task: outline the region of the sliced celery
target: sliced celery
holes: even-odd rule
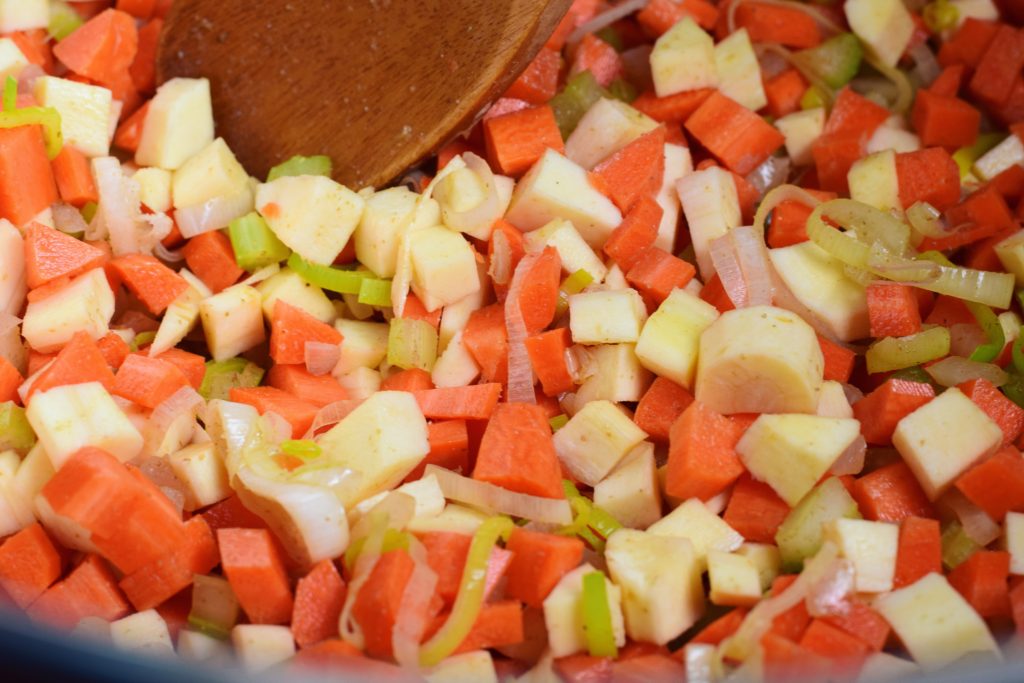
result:
[[[409,535],[396,529],[388,528],[384,533],[383,543],[381,547],[381,552],[388,552],[394,550],[407,550],[409,547]],[[350,544],[343,557],[343,561],[346,567],[350,568],[354,568],[357,561],[367,540],[367,536],[362,536]]]
[[[933,32],[937,34],[948,29],[956,28],[959,18],[959,9],[948,0],[936,0],[924,6],[921,13],[922,18],[927,27]]]
[[[322,176],[330,176],[334,168],[331,159],[324,155],[311,156],[309,157],[297,155],[272,168],[268,175],[268,183],[280,177],[309,175]]]
[[[1024,373],[1024,326],[1022,326],[1018,333],[1018,336],[1013,343],[1011,347],[1011,357],[1014,369],[1019,373]]]
[[[11,450],[26,452],[36,444],[36,435],[27,419],[25,409],[11,402],[0,403],[0,452]]]
[[[568,480],[563,480],[563,490],[573,511],[574,518],[572,523],[558,530],[558,534],[568,536],[577,536],[596,552],[604,552],[605,542],[611,533],[623,527],[610,513],[596,505],[589,499],[582,495],[574,484]]]
[[[609,85],[608,90],[609,95],[614,98],[629,104],[638,98],[638,93],[635,87],[630,83],[622,79],[617,79]]]
[[[589,654],[595,657],[605,657],[616,658],[618,654],[608,600],[605,575],[598,570],[584,575],[581,603],[581,616]]]
[[[0,128],[15,128],[30,125],[40,125],[43,129],[46,151],[49,159],[54,159],[60,152],[63,146],[63,138],[61,117],[58,111],[51,107],[32,106],[20,109],[16,109],[17,91],[17,81],[9,76],[5,82],[3,97],[3,110],[0,114]]]
[[[217,362],[211,361],[206,364],[206,371],[198,393],[208,400],[217,399],[228,400],[231,388],[249,388],[258,386],[264,375],[264,370],[257,365],[242,358],[234,358]]]
[[[82,208],[80,212],[87,223],[90,223],[93,219],[98,209],[98,204],[95,202],[87,202]]]
[[[1015,363],[1008,368],[1008,380],[999,388],[1005,396],[1019,406],[1024,408],[1024,375],[1016,366],[1016,358]]]
[[[62,40],[72,33],[84,23],[80,15],[65,2],[61,0],[50,0],[50,17],[48,27],[49,34],[58,42]]]
[[[136,352],[148,345],[152,344],[156,337],[156,331],[145,331],[136,334],[131,343],[130,346],[131,351]]]
[[[788,572],[799,571],[805,560],[818,552],[823,542],[823,525],[829,521],[841,518],[860,518],[857,504],[837,477],[830,477],[810,492],[794,507],[776,532],[775,538],[780,554],[784,570]]]
[[[229,236],[238,266],[247,271],[251,272],[274,263],[278,263],[288,258],[291,253],[290,249],[281,242],[258,213],[252,212],[231,222],[228,228]]]
[[[988,363],[995,360],[1001,353],[1005,345],[1005,335],[1001,324],[996,314],[987,306],[972,302],[965,302],[965,304],[985,332],[988,342],[977,346],[969,357],[969,360]]]
[[[978,159],[1005,139],[1006,135],[998,132],[979,134],[974,144],[970,146],[960,148],[954,152],[953,157],[959,169],[961,179],[965,178],[972,170],[974,164]]]
[[[564,414],[561,414],[549,419],[549,423],[553,431],[556,431],[567,424],[568,420],[569,420],[568,416]]]
[[[282,453],[305,460],[318,458],[322,453],[322,448],[315,442],[311,440],[285,440],[280,445],[280,449]]]
[[[868,373],[876,373],[902,369],[949,355],[951,339],[948,328],[936,326],[906,337],[887,337],[878,341],[869,348],[866,355]]]
[[[814,109],[827,106],[828,102],[827,95],[822,92],[818,87],[812,85],[807,88],[802,96],[799,104],[802,110]]]
[[[564,314],[568,308],[568,297],[581,292],[594,281],[593,276],[585,270],[581,269],[574,272],[563,281],[559,291],[559,297],[556,308],[556,318]]]
[[[857,37],[851,33],[840,33],[814,47],[798,51],[794,56],[801,66],[816,74],[831,88],[839,89],[851,80],[858,73],[863,56],[863,49]]]
[[[239,617],[239,603],[227,579],[215,576],[196,575],[193,580],[192,597],[192,605],[188,618],[188,623],[202,632],[217,638],[227,638]]]
[[[3,111],[14,111],[17,106],[17,97],[18,83],[16,79],[8,75],[5,82],[3,92]]]
[[[359,295],[363,280],[368,277],[368,273],[364,271],[349,270],[309,263],[293,252],[288,258],[288,267],[297,273],[307,281],[324,289],[338,293]]]
[[[424,321],[410,318],[393,318],[390,323],[387,353],[387,363],[404,369],[418,368],[428,371],[432,369],[437,359],[438,335],[436,329],[430,324]]]
[[[953,569],[969,558],[973,553],[982,547],[969,537],[959,522],[953,521],[944,529],[941,536],[942,558],[943,565],[948,569]]]
[[[362,304],[378,307],[391,307],[391,300],[392,280],[380,279],[365,277],[360,284],[360,289],[358,295],[358,302]]]
[[[567,139],[576,127],[580,120],[593,104],[606,94],[590,71],[583,71],[569,79],[562,91],[554,96],[549,102],[554,112],[557,123],[563,139]]]
[[[618,52],[622,52],[624,47],[622,39],[618,32],[613,26],[607,26],[593,34],[598,38],[609,45],[610,45]]]

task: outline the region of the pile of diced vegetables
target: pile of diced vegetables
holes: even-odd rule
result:
[[[1024,626],[1024,336],[1021,332],[1024,276],[1024,4],[1016,0],[723,0],[578,0],[539,55],[474,128],[392,189],[346,188],[331,179],[331,159],[297,156],[255,180],[217,136],[206,79],[154,80],[154,54],[169,0],[0,0],[0,540],[0,601],[36,620],[135,648],[257,669],[307,666],[379,676],[396,666],[434,681],[780,680],[874,680],[1001,658]]]

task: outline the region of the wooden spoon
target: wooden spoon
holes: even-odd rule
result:
[[[263,178],[271,167],[296,154],[327,154],[333,159],[336,179],[354,188],[384,185],[470,127],[490,103],[503,93],[544,44],[572,2],[564,0],[175,0],[166,23],[158,54],[159,83],[177,76],[210,78],[217,129],[249,172]]]

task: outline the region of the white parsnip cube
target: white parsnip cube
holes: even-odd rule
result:
[[[435,532],[461,533],[471,536],[481,524],[488,519],[488,515],[471,508],[452,503],[450,503],[435,517],[414,517],[405,528],[410,532],[416,533]]]
[[[110,623],[110,637],[114,645],[122,649],[131,650],[140,650],[153,653],[162,652],[168,654],[173,653],[174,649],[167,624],[157,611],[152,608],[117,620]]]
[[[607,268],[598,256],[569,221],[562,219],[556,219],[538,230],[525,234],[524,240],[527,251],[533,253],[539,252],[548,246],[554,247],[560,258],[563,270],[570,274],[584,269],[596,283],[602,282],[607,274]]]
[[[0,452],[0,532],[6,537],[17,532],[35,522],[35,516],[32,508],[31,499],[22,495],[15,485],[15,480],[21,459],[15,451]]]
[[[640,400],[652,381],[652,374],[641,365],[635,351],[636,345],[626,343],[622,344],[605,344],[589,347],[590,360],[593,373],[576,391],[576,403],[580,405],[596,400],[603,400],[615,402],[635,402]]]
[[[774,307],[758,306],[729,311],[717,319],[701,336],[696,381],[696,398],[721,414],[749,413],[814,413],[818,404],[818,396],[823,378],[824,360],[814,330],[796,314]]]
[[[20,315],[26,294],[25,267],[23,238],[18,228],[5,219],[0,219],[0,315],[7,314],[14,316]],[[0,342],[0,350],[5,345]]]
[[[633,289],[584,292],[569,296],[570,327],[573,341],[582,344],[600,344],[633,343],[639,339],[640,333],[647,316],[645,304],[637,291]]]
[[[901,0],[852,0],[844,5],[844,12],[851,29],[881,61],[891,67],[895,66],[909,44],[915,28],[913,18]]]
[[[239,624],[232,629],[231,640],[236,654],[244,669],[250,672],[260,672],[282,663],[293,657],[295,653],[295,645],[291,630],[286,626],[255,624]]]
[[[271,182],[259,185],[256,195],[256,207],[274,233],[282,242],[307,261],[322,265],[331,265],[345,246],[361,219],[365,201],[360,195],[326,176],[282,176]]]
[[[412,214],[416,209],[418,195],[402,185],[375,193],[367,198],[362,217],[353,234],[354,243],[358,260],[378,276],[384,278],[393,277],[396,270],[399,248],[403,235],[412,227],[414,220]],[[429,225],[440,225],[440,209]],[[437,203],[431,200],[430,204],[437,209]]]
[[[60,469],[72,455],[83,447],[90,446],[104,450],[126,463],[140,453],[144,439],[100,383],[93,383],[60,386],[41,393],[34,394],[27,408],[26,415],[56,470]]]
[[[829,521],[824,526],[824,540],[829,540],[836,544],[842,556],[851,561],[855,572],[855,589],[861,593],[881,593],[892,589],[895,571],[899,532],[899,526],[891,523],[858,519],[839,518]]]
[[[768,590],[774,580],[781,572],[781,559],[779,550],[777,546],[769,544],[745,542],[735,553],[746,558],[752,562],[757,571],[762,591]]]
[[[650,57],[651,69],[656,93],[660,98],[684,91],[718,87],[719,77],[716,66],[714,41],[711,36],[701,29],[692,18],[686,17],[661,36],[656,42]]]
[[[590,401],[555,433],[553,440],[556,451],[563,465],[581,482],[593,486],[602,480],[622,459],[626,454],[646,438],[646,434],[613,403],[606,401]]]
[[[453,387],[468,386],[480,375],[480,368],[475,359],[466,348],[462,341],[462,330],[459,330],[441,353],[431,371],[431,379],[436,387]]]
[[[941,574],[931,573],[911,585],[881,596],[874,601],[874,608],[886,619],[916,662],[925,670],[936,670],[970,653],[982,653],[1000,659],[998,645],[982,619],[969,603],[957,592]]]
[[[413,269],[412,289],[430,312],[445,305],[453,303],[478,291],[480,286],[474,249],[462,234],[439,226],[414,231],[408,236],[410,253]]]
[[[279,272],[255,286],[261,297],[261,305],[264,316],[268,322],[272,319],[274,306],[279,299],[303,311],[323,322],[332,323],[337,317],[337,310],[320,287],[304,279],[301,275],[287,268],[284,268]]]
[[[0,76],[4,81],[9,76],[17,78],[21,72],[30,62],[12,39],[6,37],[0,39]]]
[[[0,32],[6,34],[16,31],[47,28],[50,20],[50,5],[48,0],[0,0]]]
[[[817,416],[846,419],[854,416],[852,407],[847,398],[842,384],[833,380],[828,380],[822,384],[818,406],[816,412]]]
[[[541,158],[520,181],[517,185],[505,218],[514,225],[524,231],[531,231],[542,227],[557,218],[563,218],[571,222],[591,247],[600,248],[607,240],[611,233],[621,222],[622,216],[618,208],[606,197],[591,185],[585,169],[549,148]]]
[[[710,551],[707,558],[710,587],[709,599],[716,605],[739,606],[750,606],[755,604],[761,599],[762,593],[761,579],[758,569],[750,558],[739,554],[719,551]]]
[[[365,367],[358,367],[348,372],[334,375],[339,383],[345,390],[350,400],[363,400],[380,390],[383,378],[380,371]]]
[[[1014,575],[1024,575],[1024,513],[1014,512],[1007,512],[1004,522],[1004,533],[1003,542],[1006,549],[1010,554],[1010,573]]]
[[[883,211],[900,210],[902,206],[899,195],[899,185],[897,173],[895,152],[890,149],[871,154],[856,161],[847,173],[851,198]]]
[[[76,332],[83,331],[95,339],[106,336],[115,307],[114,294],[101,267],[79,276],[58,291],[47,297],[29,303],[24,316],[22,334],[27,342],[34,350],[44,353],[55,351],[67,343]]]
[[[138,169],[132,176],[139,187],[139,196],[140,202],[154,212],[166,212],[173,208],[173,174],[169,171],[155,167]]]
[[[156,356],[174,347],[188,335],[199,321],[200,303],[204,298],[213,295],[208,287],[184,267],[179,273],[189,284],[189,288],[170,304],[165,312],[149,350],[149,356]]]
[[[844,264],[809,240],[795,245],[769,250],[770,260],[779,276],[796,299],[815,314],[837,339],[851,341],[868,337],[870,332],[865,287],[846,275]]]
[[[423,676],[427,683],[499,683],[492,656],[488,650],[476,650],[450,656],[434,667],[423,672]]]
[[[583,564],[563,577],[543,602],[544,617],[548,635],[548,644],[553,657],[564,657],[587,649],[581,605],[583,590],[583,577],[587,574],[597,571],[591,564]],[[625,644],[625,630],[622,609],[621,589],[605,577],[606,591],[616,645],[620,647]]]
[[[214,125],[209,81],[205,79],[174,78],[160,86],[150,105],[143,127],[135,160],[141,166],[154,166],[168,170],[175,170],[214,140]]]
[[[786,150],[794,164],[801,166],[813,164],[812,148],[813,144],[823,132],[825,123],[826,113],[823,106],[791,113],[776,120],[774,125],[784,136]]]
[[[601,98],[584,115],[573,132],[566,141],[566,156],[585,169],[591,170],[602,161],[627,145],[635,139],[657,127],[658,123],[629,105],[617,99]]]
[[[190,511],[211,505],[230,496],[232,492],[224,464],[216,453],[212,442],[191,445],[168,456],[167,460],[174,474],[185,485],[185,509]]]
[[[714,49],[715,66],[719,79],[719,92],[754,112],[767,105],[767,98],[763,87],[760,64],[746,29],[742,27],[717,44]]]
[[[175,208],[197,206],[217,197],[230,197],[249,191],[249,177],[223,138],[217,138],[205,148],[190,158],[173,173],[173,201]]]
[[[361,367],[366,368],[377,368],[386,356],[389,331],[388,323],[367,322],[344,319],[338,319],[335,323],[336,328],[343,336],[343,342],[341,346],[341,356],[335,371],[339,374],[344,374]]]
[[[265,340],[265,335],[260,292],[252,287],[244,285],[236,285],[203,300],[200,305],[200,315],[208,348],[214,360],[218,361],[232,358],[256,346]]]
[[[677,184],[677,190],[690,232],[693,247],[701,277],[705,282],[715,271],[710,253],[710,242],[724,235],[731,229],[740,226],[742,217],[735,181],[728,170],[715,166],[685,175]]]
[[[661,187],[655,198],[663,212],[654,246],[670,253],[675,253],[680,211],[680,201],[676,186],[679,180],[693,172],[692,158],[689,149],[683,146],[666,142],[664,156],[665,169]]]
[[[877,128],[868,141],[864,151],[870,154],[891,150],[897,153],[910,152],[920,150],[922,146],[919,136],[905,128],[905,124],[893,125],[887,122]]]
[[[613,533],[608,540],[605,555],[611,577],[622,591],[622,603],[627,636],[636,641],[664,644],[679,636],[703,615],[705,605],[701,580],[702,566],[691,543],[686,539],[660,536],[630,529],[623,529]]]
[[[414,518],[435,518],[443,512],[446,503],[444,495],[435,475],[429,475],[420,479],[409,482],[398,487],[394,491],[410,496],[415,502]],[[364,515],[391,493],[391,491],[384,491],[364,500],[353,507],[349,516],[350,523],[354,525]]]
[[[905,417],[898,423],[892,439],[894,445],[915,475],[930,500],[938,498],[959,476],[976,462],[998,448],[1002,441],[1002,431],[992,419],[956,387],[949,389]]]
[[[646,442],[642,442],[627,454],[615,469],[594,487],[594,502],[627,528],[645,529],[661,518],[662,505],[653,444]]]
[[[1001,142],[981,156],[974,164],[972,170],[983,180],[991,180],[1005,170],[1014,165],[1024,164],[1024,143],[1015,135],[1011,134]]]
[[[684,502],[663,518],[648,528],[647,532],[651,534],[689,539],[702,565],[706,564],[708,554],[713,550],[732,552],[739,548],[744,540],[742,536],[720,517],[709,509],[706,504],[695,497]]]
[[[178,632],[177,645],[177,653],[182,659],[194,662],[208,662],[227,663],[231,661],[232,653],[229,644],[224,641],[191,629],[183,629]]]
[[[643,326],[636,348],[636,353],[644,367],[689,389],[693,387],[701,335],[719,316],[718,309],[684,290],[676,289],[664,300]]]
[[[999,242],[995,247],[995,252],[1005,270],[1014,275],[1017,284],[1024,284],[1024,230],[1019,230]]]
[[[46,484],[55,474],[55,470],[42,444],[37,443],[21,461],[12,483],[13,490],[20,494],[26,501],[32,502]]]

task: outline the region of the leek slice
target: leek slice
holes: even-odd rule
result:
[[[153,343],[156,339],[157,331],[146,331],[136,334],[129,346],[132,352],[137,352],[141,349]]]
[[[812,72],[831,88],[839,89],[851,80],[859,71],[864,52],[860,42],[853,33],[840,33],[814,47],[798,51],[793,56],[794,61],[804,68]]]
[[[427,371],[431,371],[437,359],[438,335],[436,329],[430,324],[422,320],[407,318],[393,318],[390,323],[387,353],[387,364],[404,369],[419,368]]]
[[[310,263],[297,254],[293,253],[288,258],[287,266],[309,282],[323,289],[343,294],[360,294],[362,283],[369,275],[364,271],[349,270]]]
[[[902,369],[940,358],[949,354],[951,340],[948,328],[936,326],[906,337],[887,337],[878,341],[869,348],[866,355],[868,373],[876,373]]]
[[[231,388],[249,388],[258,386],[264,375],[264,370],[258,366],[242,358],[234,358],[219,362],[211,361],[206,364],[206,371],[198,393],[208,400],[217,399],[228,400]]]
[[[218,639],[226,639],[238,620],[240,607],[239,602],[227,580],[216,576],[195,575],[193,582],[191,611],[188,616],[188,623],[201,632]]]
[[[9,75],[5,82],[3,96],[3,110],[0,114],[0,128],[13,128],[31,125],[40,125],[43,130],[45,145],[48,158],[52,160],[59,154],[63,146],[63,139],[61,117],[58,111],[51,107],[44,107],[36,106],[17,109],[17,81]]]
[[[282,453],[305,460],[318,458],[322,454],[323,450],[317,443],[311,440],[286,440],[281,443],[279,448]]]
[[[975,552],[982,548],[979,544],[969,537],[960,522],[954,521],[949,523],[943,531],[941,537],[942,559],[943,565],[949,569],[953,569],[964,562]]]
[[[552,431],[556,431],[567,424],[569,418],[566,414],[561,414],[549,419],[549,423],[552,429]]]
[[[969,360],[987,363],[993,362],[1001,353],[1005,345],[1005,336],[1002,326],[993,310],[987,306],[972,302],[966,302],[967,307],[985,332],[988,342],[980,345],[969,355]]]
[[[358,302],[362,304],[378,307],[391,307],[391,302],[392,280],[380,279],[366,277],[361,281],[358,296]]]
[[[50,5],[50,17],[48,25],[48,32],[51,37],[58,42],[61,41],[80,27],[84,22],[81,16],[65,2],[58,0],[51,0]]]
[[[589,70],[577,74],[568,80],[562,91],[554,96],[548,103],[552,108],[563,139],[567,139],[574,130],[583,116],[591,106],[604,96],[605,92]]]
[[[556,318],[561,317],[568,309],[568,297],[581,292],[594,281],[593,276],[584,269],[580,269],[568,276],[562,283],[560,287],[558,301],[556,307]]]
[[[606,580],[603,573],[596,571],[584,575],[581,604],[582,620],[589,653],[591,656],[616,658],[618,654],[607,595]]]
[[[333,170],[333,165],[331,160],[328,156],[320,155],[308,157],[297,155],[274,167],[269,171],[267,182],[271,182],[280,177],[310,175],[331,177]]]

